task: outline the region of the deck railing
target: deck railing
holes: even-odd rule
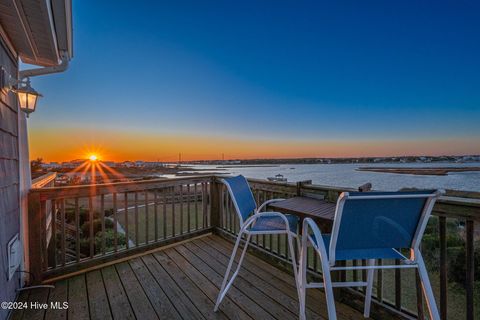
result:
[[[30,194],[30,224],[29,237],[31,270],[37,280],[46,279],[119,259],[208,232],[215,232],[227,238],[232,238],[238,233],[239,225],[231,200],[225,188],[215,176],[198,176],[200,177],[142,181],[86,186],[54,187],[33,189]],[[475,262],[474,235],[480,219],[480,199],[466,198],[478,195],[450,192],[447,196],[440,199],[436,205],[423,242],[424,252],[430,252],[427,262],[442,318],[474,318],[474,291],[474,274]],[[385,316],[414,317],[423,318],[426,312],[419,287],[418,275],[412,270],[386,270],[377,272],[375,281],[373,315],[379,317]],[[250,179],[252,190],[258,203],[275,198],[287,198],[299,195],[320,198],[335,202],[340,192],[352,190],[301,183],[284,183]],[[284,236],[253,236],[252,242],[255,252],[272,263],[288,266],[287,240]],[[361,309],[363,305],[362,290],[342,290],[336,297]],[[315,276],[321,276],[319,257],[308,251],[309,272]],[[358,280],[367,276],[363,271],[341,272],[337,275],[340,279]],[[461,285],[452,284],[452,275],[457,276]],[[457,257],[456,266],[452,266],[452,257]],[[354,261],[353,264],[362,264],[366,261]],[[460,270],[451,270],[460,266]]]
[[[211,176],[162,180],[154,180],[82,186],[53,187],[33,189],[30,194],[30,225],[29,236],[31,269],[37,280],[43,279],[70,272],[133,254],[210,231],[210,223],[208,198]]]
[[[450,191],[436,203],[424,240],[424,252],[428,251],[430,275],[436,295],[442,319],[474,318],[474,255],[474,229],[480,218],[480,199],[468,198],[479,194]],[[398,269],[394,271],[388,270],[379,270],[376,274],[374,293],[376,305],[375,311],[378,317],[386,316],[415,317],[421,319],[428,315],[422,296],[419,277],[415,270]],[[258,203],[275,198],[287,198],[298,195],[313,197],[335,202],[342,191],[357,191],[352,189],[330,187],[298,183],[282,183],[251,179],[249,180],[254,195]],[[252,237],[252,243],[260,254],[265,254],[279,261],[288,262],[286,235],[263,235]],[[226,189],[221,184],[218,188],[220,193],[220,229],[222,233],[234,236],[238,233],[238,220]],[[462,270],[450,270],[450,274],[462,273],[457,277],[466,279],[461,285],[449,282],[449,268],[455,268],[446,253],[458,256],[464,254],[465,265]],[[352,290],[342,290],[336,297],[348,303],[355,304],[359,309],[363,308],[363,297],[355,293],[363,293],[363,288]],[[321,265],[318,257],[311,249],[308,253],[308,268],[311,274],[321,276]],[[366,272],[357,271],[339,272],[335,276],[341,280],[349,279],[355,281],[362,279],[366,282]],[[461,249],[449,247],[447,239],[453,239],[455,232],[459,232],[463,243],[455,243]],[[367,261],[352,261],[353,265],[365,264]],[[454,230],[447,228],[447,224],[458,226]],[[398,263],[398,261],[379,261],[379,263]],[[289,263],[284,263],[286,269],[290,267]],[[453,297],[450,304],[448,296]]]

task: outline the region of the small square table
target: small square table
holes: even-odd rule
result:
[[[272,210],[286,214],[292,214],[297,216],[300,218],[300,222],[302,224],[304,218],[312,218],[318,225],[322,233],[330,233],[332,228],[335,213],[336,203],[333,203],[323,200],[300,196],[296,196],[288,199],[272,203],[269,206]],[[300,225],[301,230],[301,224]]]

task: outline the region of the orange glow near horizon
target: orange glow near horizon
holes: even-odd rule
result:
[[[425,155],[451,155],[480,154],[480,140],[476,138],[467,138],[424,140],[367,140],[363,139],[353,140],[331,139],[305,140],[245,139],[222,137],[183,135],[150,134],[135,132],[97,131],[93,133],[87,134],[82,130],[68,129],[46,129],[38,130],[30,135],[30,159],[39,157],[48,162],[53,161],[61,162],[76,159],[83,159],[108,161],[144,160],[149,161],[176,162],[180,152],[184,161],[221,159],[223,153],[226,159],[286,158],[329,157],[369,157],[392,156]],[[63,131],[60,136],[57,131]]]

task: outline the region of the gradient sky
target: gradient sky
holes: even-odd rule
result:
[[[375,156],[425,154],[480,154],[480,4],[476,1],[429,2],[425,1],[145,1],[100,1],[74,0],[74,58],[67,73],[32,78],[32,86],[45,95],[29,120],[31,158],[42,157],[48,161],[60,161],[83,157],[86,152],[97,151],[104,160],[176,160],[180,151],[185,159],[219,159],[224,152],[226,158]]]

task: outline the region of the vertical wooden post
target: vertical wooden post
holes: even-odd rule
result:
[[[47,262],[46,241],[46,203],[40,200],[40,195],[36,193],[30,193],[29,198],[29,225],[28,229],[29,235],[29,251],[30,271],[33,276],[30,280],[31,282],[40,283],[42,280],[43,273],[42,266],[45,266]],[[56,223],[53,219],[51,223]]]
[[[446,255],[447,255],[446,227],[446,217],[439,217],[439,229],[440,251],[440,316],[442,320],[446,320],[447,318],[447,259]]]
[[[467,320],[474,320],[474,257],[474,220],[467,220],[466,223],[466,300],[467,310],[466,316]]]
[[[221,194],[221,186],[219,182],[218,181],[217,182],[215,177],[213,177],[211,182],[210,185],[210,215],[211,227],[212,227],[214,231],[221,226],[220,224],[220,220]]]

